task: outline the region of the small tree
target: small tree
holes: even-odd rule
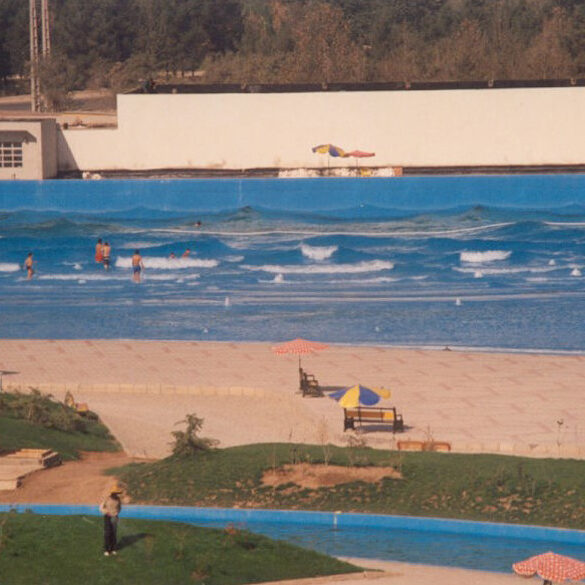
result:
[[[186,415],[185,419],[174,424],[186,424],[186,429],[183,431],[174,431],[171,433],[174,439],[172,446],[173,455],[182,457],[186,457],[195,455],[202,451],[206,451],[215,447],[219,443],[215,439],[200,437],[198,435],[203,425],[204,419],[197,417],[195,413],[191,413]]]

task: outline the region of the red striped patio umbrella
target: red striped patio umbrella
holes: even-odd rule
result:
[[[513,570],[519,575],[527,577],[537,575],[543,579],[545,583],[560,583],[571,580],[580,580],[585,579],[585,562],[565,556],[554,553],[549,551],[545,553],[531,557],[523,561],[513,564]]]
[[[297,338],[278,345],[271,348],[274,353],[278,355],[292,354],[299,355],[299,369],[301,365],[301,360],[300,356],[313,353],[320,350],[327,349],[329,345],[300,338]]]
[[[359,150],[354,150],[349,152],[348,153],[347,151],[346,156],[350,156],[355,158],[356,160],[356,166],[360,167],[359,166],[358,159],[361,158],[371,157],[375,156],[375,153],[371,152],[367,152]]]

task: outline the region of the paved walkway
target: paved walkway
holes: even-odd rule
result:
[[[302,398],[298,393],[298,358],[294,356],[275,356],[267,343],[212,343],[208,342],[0,340],[0,369],[18,372],[4,375],[4,388],[38,388],[61,399],[67,389],[99,413],[122,443],[130,456],[163,457],[169,452],[170,433],[187,413],[194,412],[205,420],[203,434],[218,439],[222,446],[259,442],[285,441],[345,444],[348,433],[343,434],[343,415],[338,403],[327,398]],[[388,432],[360,432],[367,444],[376,447],[393,447],[397,439],[447,441],[455,451],[585,458],[585,356],[497,354],[434,350],[412,350],[334,345],[319,353],[302,358],[305,369],[315,375],[322,385],[350,385],[358,382],[368,386],[384,386],[392,390],[391,403],[404,415],[407,432],[394,436]]]

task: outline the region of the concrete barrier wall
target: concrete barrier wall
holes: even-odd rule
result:
[[[155,209],[205,212],[237,209],[246,206],[297,211],[352,209],[362,205],[401,210],[433,211],[463,206],[480,205],[526,209],[557,208],[563,206],[585,204],[585,175],[566,175],[458,176],[382,178],[257,179],[121,180],[89,181],[71,180],[4,182],[0,189],[0,210],[30,209],[41,210],[86,211],[125,210],[143,206]]]
[[[367,163],[372,166],[486,166],[513,165],[569,165],[585,163],[585,87],[563,88],[354,92],[259,94],[118,95],[118,130],[62,130],[59,155],[60,170],[132,170],[194,168],[205,169],[294,168],[338,166],[355,166],[356,160],[335,158],[312,153],[311,147],[324,143],[332,143],[347,150],[359,149],[377,153]]]

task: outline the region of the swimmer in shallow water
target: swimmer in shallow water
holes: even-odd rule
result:
[[[100,237],[97,242],[95,248],[95,261],[99,263],[103,262],[103,247],[102,240]]]
[[[141,273],[144,268],[143,260],[140,254],[139,250],[135,250],[134,256],[133,254],[132,259],[133,278],[134,282],[139,283],[141,282]]]
[[[28,280],[32,279],[34,272],[33,265],[34,263],[33,256],[32,252],[29,252],[24,262],[24,267],[27,271],[27,280]]]
[[[102,249],[103,257],[102,262],[106,270],[109,270],[110,264],[111,252],[111,248],[110,244],[106,241],[103,246]]]

